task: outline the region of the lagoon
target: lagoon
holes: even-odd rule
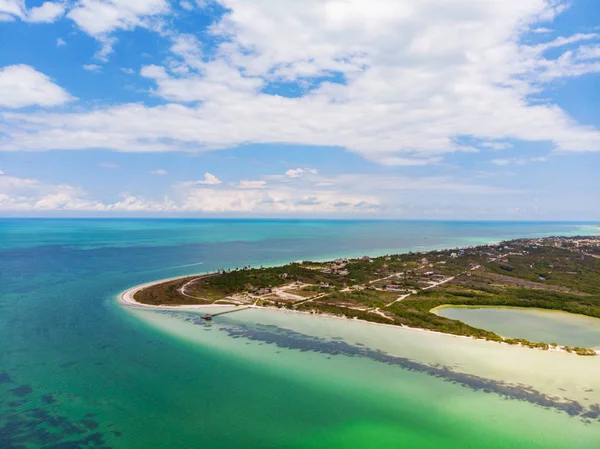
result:
[[[452,306],[437,309],[435,313],[446,318],[458,320],[475,327],[491,331],[508,338],[522,338],[536,342],[555,343],[565,346],[575,346],[598,349],[600,348],[600,319],[558,311],[529,308]]]

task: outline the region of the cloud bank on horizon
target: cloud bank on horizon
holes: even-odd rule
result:
[[[129,212],[156,214],[308,214],[427,218],[600,218],[600,208],[586,196],[596,183],[586,170],[600,161],[600,122],[592,91],[600,72],[600,23],[596,4],[579,5],[557,0],[263,0],[89,0],[33,2],[0,0],[0,37],[15,42],[15,48],[0,51],[0,179],[0,211],[20,213],[64,211],[118,214]],[[151,165],[125,183],[105,188],[94,177],[60,176],[70,171],[69,163],[88,164],[97,157],[123,159],[127,170],[136,170],[133,160]],[[52,175],[31,168],[43,152],[52,154],[56,166]],[[123,168],[119,162],[96,161],[97,172]],[[157,167],[168,155],[174,166]],[[576,181],[567,180],[583,167]],[[528,172],[536,173],[532,179],[522,180]]]

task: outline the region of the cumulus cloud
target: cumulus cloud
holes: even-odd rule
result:
[[[98,59],[105,59],[112,51],[112,47],[116,39],[110,34],[117,30],[129,30],[139,27],[159,30],[162,24],[160,18],[171,10],[167,0],[78,0],[74,7],[68,12],[67,17],[75,22],[80,29],[101,42],[102,48],[97,54]]]
[[[0,3],[0,11],[4,16],[6,20],[14,20],[15,16],[21,18],[25,16],[25,4],[24,0],[2,0]]]
[[[11,108],[19,108],[29,106],[54,106],[63,104],[75,99],[62,88],[56,84],[46,75],[27,65],[11,65],[0,69],[0,107]]]
[[[192,3],[186,0],[182,0],[184,1],[180,1],[180,5],[182,9],[189,11],[193,10],[194,7]]]
[[[102,211],[106,209],[105,205],[100,202],[87,199],[85,192],[78,188],[68,185],[52,185],[43,183],[36,179],[25,178],[4,174],[0,178],[0,211],[48,211],[71,210],[87,210]]]
[[[506,148],[506,141],[551,142],[558,151],[600,151],[600,132],[594,127],[579,124],[553,103],[537,101],[548,81],[600,71],[596,33],[558,37],[538,46],[522,44],[523,35],[546,25],[565,9],[565,2],[508,0],[407,0],[402,2],[386,0],[320,1],[218,0],[227,12],[209,28],[219,44],[207,54],[196,37],[171,31],[171,54],[163,63],[143,67],[140,74],[153,82],[152,94],[165,100],[163,105],[125,104],[58,114],[4,114],[5,138],[0,144],[0,150],[24,150],[102,148],[123,151],[198,151],[228,148],[247,143],[285,143],[342,147],[384,165],[417,166],[439,164],[447,153]],[[160,18],[170,11],[166,1],[80,0],[68,14],[83,30],[110,46],[113,31],[143,27],[160,30]],[[289,95],[274,88],[281,81],[304,87],[300,95]],[[481,146],[464,144],[463,140],[483,142]],[[561,56],[549,57],[549,48]]]
[[[285,175],[288,177],[293,178],[297,178],[305,174],[317,174],[317,170],[315,169],[308,169],[310,168],[305,169],[301,168],[296,168],[298,169],[291,169],[286,171]]]
[[[48,23],[53,22],[65,14],[65,6],[63,2],[45,2],[40,6],[27,9],[24,0],[0,0],[0,21],[5,20],[14,20],[19,19],[27,22],[38,23]]]
[[[262,180],[241,180],[239,184],[239,187],[245,189],[253,189],[262,188],[266,187],[266,181]]]
[[[156,170],[151,170],[149,173],[154,175],[163,176],[167,174],[168,174],[167,170],[163,169],[154,169]]]
[[[28,11],[27,16],[27,21],[32,22],[41,22],[48,23],[53,22],[64,15],[65,11],[65,5],[61,2],[44,2],[41,6],[32,8]]]
[[[181,184],[185,186],[206,185],[217,185],[222,183],[222,181],[212,174],[207,172],[204,176],[204,179],[200,180],[192,181],[188,181]]]
[[[250,181],[242,180],[233,184],[193,182],[175,184],[159,198],[151,198],[135,193],[122,193],[116,200],[105,202],[97,201],[81,188],[63,184],[59,185],[48,184],[35,179],[18,177],[4,174],[0,176],[0,211],[38,211],[53,212],[68,211],[95,212],[99,214],[143,213],[148,214],[193,214],[197,213],[218,214],[286,215],[324,215],[335,216],[341,214],[359,215],[376,213],[394,216],[405,214],[409,208],[425,213],[441,202],[446,205],[460,193],[462,202],[467,198],[481,198],[480,202],[488,204],[490,195],[506,197],[522,192],[445,177],[416,177],[362,174],[322,175],[296,179],[293,184],[282,178],[268,177],[271,181],[267,183],[264,178]],[[418,206],[412,204],[418,196]]]
[[[83,65],[82,68],[87,71],[96,72],[97,72],[101,71],[102,67],[100,65],[94,64],[85,64],[87,65]]]

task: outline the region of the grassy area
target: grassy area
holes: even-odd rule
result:
[[[383,307],[387,304],[394,301],[399,295],[395,293],[370,290],[362,290],[364,291],[340,292],[333,292],[320,300],[329,304],[359,305],[363,305],[372,308],[376,308]]]
[[[558,286],[565,287],[571,290],[591,294],[600,293],[600,259],[573,253],[569,250],[564,248],[556,248],[538,247],[530,249],[528,254],[507,257],[505,261],[492,263],[487,266],[489,270],[496,273],[516,278]]]
[[[180,288],[193,278],[171,281],[145,289],[135,295],[135,299],[146,304],[204,304],[242,293],[241,302],[261,304],[363,319],[369,321],[409,326],[447,333],[548,349],[551,345],[518,339],[505,339],[492,332],[431,313],[433,308],[444,305],[531,307],[563,311],[600,318],[600,258],[592,256],[600,253],[600,239],[582,240],[563,238],[520,240],[459,250],[448,250],[316,263],[307,262],[269,268],[248,268],[222,272],[190,282],[186,288],[187,296],[181,294]],[[272,288],[290,284],[289,293],[308,298],[324,293],[320,298],[300,304],[277,295]],[[405,293],[386,290],[388,284],[398,289],[410,289],[416,291],[406,299],[387,306]],[[434,280],[442,280],[449,281],[434,288],[424,290]],[[581,348],[568,348],[574,352],[587,356],[592,352]],[[292,286],[299,281],[304,287]]]
[[[135,293],[134,298],[136,301],[144,304],[155,305],[168,305],[191,304],[209,304],[211,301],[204,301],[200,299],[196,299],[185,296],[180,293],[180,289],[188,282],[196,278],[194,277],[189,277],[166,282],[145,288]]]

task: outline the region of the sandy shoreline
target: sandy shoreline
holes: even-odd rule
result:
[[[185,276],[180,276],[158,280],[136,286],[122,292],[118,296],[120,303],[129,306],[162,310],[169,309],[181,310],[198,309],[220,307],[236,307],[229,304],[220,304],[178,305],[174,306],[164,305],[152,305],[140,303],[135,300],[134,296],[137,292],[146,288],[166,282],[188,278],[194,276],[187,275]],[[198,278],[209,276],[216,273],[210,273],[205,275],[198,275]]]
[[[158,310],[197,310],[221,307],[235,308],[235,305],[227,304],[175,305],[151,305],[137,302],[134,298],[135,293],[145,288],[165,282],[192,277],[188,275],[170,278],[154,281],[136,286],[122,292],[118,296],[119,301],[122,305],[140,308],[144,308]],[[251,305],[245,305],[244,308],[250,308],[276,311],[282,313],[287,313],[300,314],[339,319],[350,321],[355,321],[372,325],[382,326],[400,329],[437,334],[458,338],[477,340],[473,337],[449,334],[444,333],[421,328],[415,328],[399,325],[381,323],[329,314],[323,313],[312,313],[307,311],[293,310],[282,308]]]
[[[280,313],[288,313],[310,315],[320,317],[324,317],[359,322],[377,326],[382,326],[399,330],[421,332],[462,339],[467,339],[475,341],[480,341],[491,344],[497,343],[514,347],[525,348],[522,344],[510,345],[505,342],[490,341],[469,336],[450,334],[422,328],[415,328],[402,325],[389,324],[381,323],[335,315],[322,313],[314,313],[305,311],[293,310],[283,308],[248,305],[244,308],[249,308],[276,311]],[[159,310],[198,310],[214,308],[234,308],[239,306],[228,304],[177,305],[173,306],[163,305],[150,305],[137,302],[134,298],[135,293],[145,288],[165,282],[192,277],[191,275],[186,275],[154,281],[136,286],[122,292],[118,296],[119,302],[123,305],[131,307]],[[556,347],[551,347],[544,352],[568,352],[561,346]],[[197,276],[200,277],[209,276],[215,273],[213,273]],[[542,350],[537,348],[528,348]]]

